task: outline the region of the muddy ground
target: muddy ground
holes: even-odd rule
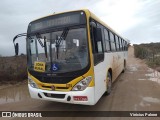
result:
[[[128,59],[126,72],[120,75],[116,81],[113,86],[111,95],[105,97],[103,96],[96,105],[92,106],[75,105],[71,104],[60,103],[48,101],[44,101],[32,99],[30,98],[27,86],[27,83],[12,86],[4,87],[0,89],[0,111],[70,111],[68,110],[77,111],[160,111],[160,73],[150,68],[148,68],[146,64],[142,60],[135,58],[133,53],[135,48],[131,47],[129,49]],[[49,119],[68,119],[66,120],[75,119],[82,119],[91,120],[98,119],[121,120],[147,120],[145,119],[150,120],[151,119],[156,120],[160,120],[160,118],[147,118],[141,117],[131,118],[113,117],[109,118],[99,117],[101,118],[94,117],[82,118],[76,117],[68,118],[70,117],[65,118],[61,118],[57,117],[59,118],[46,118]],[[17,120],[18,118],[5,118],[8,119],[12,119]],[[40,120],[44,118],[36,118]],[[19,118],[19,119],[20,120],[23,118]]]

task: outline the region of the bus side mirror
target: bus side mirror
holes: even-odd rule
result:
[[[17,56],[19,52],[19,45],[20,44],[16,43],[15,48],[15,55]]]

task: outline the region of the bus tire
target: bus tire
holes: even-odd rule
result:
[[[110,95],[112,87],[112,78],[110,72],[108,70],[107,78],[106,83],[107,81],[106,86],[106,92],[104,93],[105,97],[106,95]]]

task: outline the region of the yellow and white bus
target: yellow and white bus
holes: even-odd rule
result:
[[[61,102],[76,104],[95,105],[100,98],[104,94],[110,94],[111,90],[112,84],[122,71],[124,71],[126,66],[128,41],[123,38],[114,31],[92,13],[88,10],[84,9],[84,10],[71,11],[50,15],[30,22],[28,27],[27,34],[20,34],[15,37],[13,41],[14,42],[16,55],[18,55],[18,43],[15,43],[15,39],[22,36],[26,36],[27,50],[27,59],[28,81],[28,86],[31,98]]]

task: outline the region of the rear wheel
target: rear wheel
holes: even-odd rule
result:
[[[105,91],[104,95],[110,95],[112,87],[112,78],[110,72],[108,72],[107,76],[106,80],[107,78],[106,83],[106,93]]]

